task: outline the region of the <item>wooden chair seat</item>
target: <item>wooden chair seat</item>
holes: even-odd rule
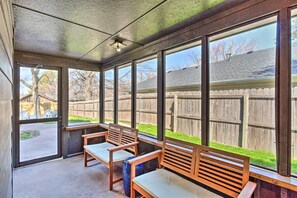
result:
[[[162,197],[179,198],[183,197],[196,198],[215,198],[222,197],[218,195],[181,177],[174,173],[165,169],[157,169],[157,170],[135,177],[133,180],[134,183],[139,186],[147,192],[153,197]]]
[[[110,143],[106,142],[102,143],[89,145],[84,146],[84,149],[94,157],[97,159],[97,158],[101,161],[106,162],[104,163],[109,163],[110,160],[109,151],[108,149],[115,148],[116,146]],[[134,156],[133,154],[127,151],[123,150],[120,150],[113,153],[113,161],[114,163],[121,162],[130,157]]]

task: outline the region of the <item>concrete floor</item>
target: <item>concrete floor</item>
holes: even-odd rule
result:
[[[55,160],[19,168],[14,170],[13,181],[13,191],[14,198],[74,198],[79,197],[93,198],[97,197],[111,198],[125,197],[122,182],[115,184],[113,192],[108,190],[108,169],[104,166],[95,161],[90,162],[88,167],[83,167],[83,156],[81,155],[75,157]],[[121,168],[116,168],[114,178],[115,178],[121,175]]]

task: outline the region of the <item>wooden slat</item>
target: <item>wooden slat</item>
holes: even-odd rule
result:
[[[239,163],[242,164],[243,162],[243,160],[241,159],[236,158],[227,156],[226,155],[222,155],[214,152],[206,151],[201,151],[201,154],[209,155],[214,156],[219,158],[224,159],[235,162],[235,163]]]
[[[192,161],[190,160],[187,161],[182,159],[182,158],[177,157],[173,155],[170,155],[166,153],[164,155],[167,157],[173,158],[173,159],[181,162],[187,164],[191,165],[192,163]]]
[[[242,184],[242,176],[241,179],[238,179],[234,177],[230,176],[227,175],[229,174],[225,172],[221,172],[221,170],[216,171],[211,169],[207,167],[205,167],[201,165],[199,168],[201,170],[206,171],[219,176],[223,178],[224,178],[234,181],[234,182]]]
[[[190,156],[185,156],[185,155],[173,152],[170,150],[165,149],[165,153],[171,154],[172,155],[177,156],[185,160],[190,160],[193,158]]]
[[[241,170],[240,167],[235,166],[231,165],[233,166],[228,166],[230,165],[224,162],[221,162],[217,160],[211,158],[207,158],[203,157],[201,158],[200,159],[200,160],[218,167],[221,167],[227,170],[229,170],[234,172],[241,173],[242,175],[243,171],[241,167]]]
[[[193,152],[194,145],[190,143],[184,142],[183,141],[166,138],[165,139],[163,143],[161,162],[161,165],[170,169],[175,169],[187,174],[193,174],[194,172],[194,165],[195,160],[194,151]],[[184,163],[187,162],[189,163]]]
[[[197,181],[205,185],[210,186],[218,191],[223,192],[223,193],[232,197],[237,197],[239,193],[234,191],[230,189],[228,189],[220,185],[216,184],[211,181],[209,181],[206,179],[199,177],[201,178],[197,179]]]
[[[172,158],[167,157],[167,158],[164,159],[164,161],[168,162],[172,162],[174,164],[178,165],[182,167],[188,168],[190,171],[191,167],[191,164],[184,164],[183,162],[176,160]]]
[[[190,169],[176,164],[173,163],[175,162],[168,161],[166,158],[163,162],[163,166],[164,166],[171,169],[173,168],[177,168],[179,171],[180,172],[182,170],[188,173],[192,172],[191,171]]]
[[[167,150],[175,152],[183,155],[188,157],[192,157],[192,152],[191,151],[183,150],[182,149],[171,146],[168,146],[168,145],[164,148]]]
[[[227,179],[225,179],[219,176],[217,176],[214,174],[210,174],[209,172],[205,171],[204,171],[200,169],[199,171],[199,175],[201,176],[203,175],[209,178],[209,179],[212,178],[217,182],[221,182],[225,184],[227,188],[227,186],[229,186],[233,188],[233,187],[241,189],[242,187],[242,185],[237,183],[238,182],[234,182]]]
[[[249,158],[244,156],[223,151],[203,146],[199,146],[198,153],[196,161],[195,174],[197,176],[197,180],[201,180],[200,182],[208,186],[221,191],[231,196],[236,197],[241,191],[244,187],[248,181],[249,171]]]
[[[240,193],[241,191],[242,190],[231,186],[227,184],[217,180],[210,177],[208,176],[210,175],[199,174],[199,177],[203,178],[203,179],[214,183],[215,184],[219,185],[235,192]],[[207,185],[211,187],[213,186],[211,185]],[[204,182],[200,182],[203,183],[204,185]],[[223,190],[222,192],[224,192]]]
[[[229,175],[234,176],[232,177],[242,178],[242,174],[238,174],[221,168],[219,168],[210,164],[204,163],[205,162],[200,162],[200,166],[201,165],[199,168],[203,166],[203,167],[207,167],[211,169],[219,171]]]

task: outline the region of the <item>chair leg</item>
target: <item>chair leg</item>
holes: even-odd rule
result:
[[[130,198],[135,198],[136,194],[134,189],[133,186],[133,182],[131,182],[130,193]]]
[[[86,151],[84,149],[84,166],[87,167],[87,157],[88,155]]]
[[[113,163],[110,163],[109,170],[109,190],[112,191],[113,189]]]

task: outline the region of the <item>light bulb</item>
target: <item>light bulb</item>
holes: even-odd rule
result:
[[[119,46],[119,43],[117,43],[117,51],[120,52],[121,50]]]

